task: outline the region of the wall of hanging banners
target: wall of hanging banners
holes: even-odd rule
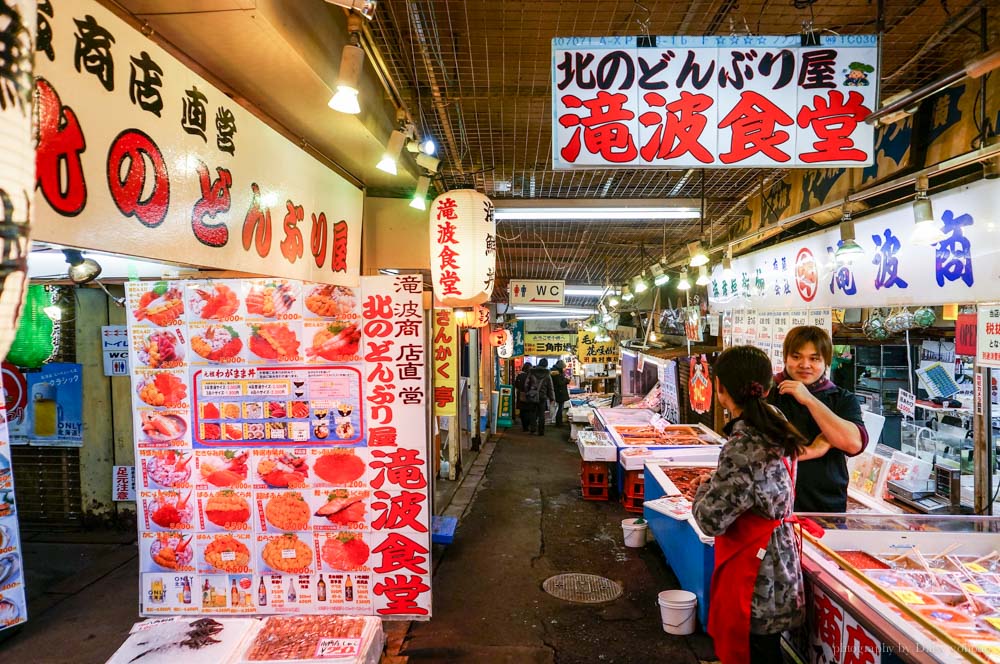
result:
[[[723,278],[721,266],[714,268],[709,293],[711,306],[715,311],[751,306],[765,311],[800,307],[844,308],[979,302],[996,300],[996,283],[1000,273],[1000,245],[997,241],[996,201],[1000,195],[1000,184],[995,180],[984,180],[932,196],[933,210],[946,239],[929,247],[912,243],[914,229],[913,212],[908,204],[855,221],[856,239],[866,253],[849,265],[835,266],[834,254],[840,238],[838,226],[733,259],[733,275]]]
[[[874,128],[863,121],[878,105],[879,49],[877,35],[821,35],[816,46],[802,46],[801,36],[732,36],[564,37],[552,40],[553,119],[553,168],[599,167],[789,167],[866,166],[874,162]]]
[[[32,228],[32,238],[80,247],[174,262],[181,257],[189,264],[345,285],[357,286],[360,267],[363,192],[256,118],[132,27],[92,0],[49,2],[39,5],[39,35],[35,64],[38,129],[37,162],[37,203]],[[94,232],[101,224],[114,232]]]
[[[732,346],[751,345],[762,349],[770,358],[775,372],[783,370],[783,344],[789,330],[795,327],[809,325],[820,327],[832,336],[832,311],[828,309],[811,309],[768,311],[759,311],[752,308],[723,311],[722,318],[723,347],[727,348]]]
[[[363,277],[360,289],[278,279],[138,282],[126,283],[137,466],[141,610],[142,615],[309,613],[373,614],[387,618],[425,618],[430,616],[430,548],[426,416],[427,364],[420,276]]]

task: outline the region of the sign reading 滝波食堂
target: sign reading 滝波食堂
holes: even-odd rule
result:
[[[565,300],[565,282],[558,280],[545,281],[512,279],[509,284],[509,296],[508,305],[563,306]]]
[[[282,136],[108,10],[92,0],[39,4],[39,21],[47,24],[44,43],[41,30],[35,59],[37,136],[36,160],[37,182],[32,229],[33,239],[160,260],[355,287],[359,278],[363,192]]]
[[[557,37],[552,40],[553,168],[561,169],[618,166],[633,168],[694,167],[790,167],[867,166],[874,162],[874,127],[863,120],[878,107],[879,47],[877,35],[820,35],[817,45],[803,46],[801,36],[746,36]]]

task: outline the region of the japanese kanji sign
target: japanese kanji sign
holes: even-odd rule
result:
[[[597,342],[595,334],[582,329],[577,335],[578,339],[576,349],[577,360],[582,364],[603,364],[620,362],[620,355],[617,341]]]
[[[822,36],[817,46],[802,46],[799,35],[787,36],[677,36],[637,37],[555,38],[552,43],[554,169],[622,166],[631,168],[696,167],[780,167],[867,166],[873,162],[874,128],[863,121],[877,106],[879,50],[876,35]]]
[[[434,415],[439,416],[456,416],[457,406],[459,330],[455,322],[453,309],[434,309],[432,315],[432,340],[433,366],[432,385],[434,397]]]
[[[35,239],[108,252],[348,286],[358,285],[363,192],[276,132],[130,26],[93,0],[39,5],[39,48],[35,59],[37,134],[35,215],[31,232]]]
[[[570,353],[577,342],[578,335],[573,333],[525,333],[524,338],[524,354],[528,356],[558,356]]]
[[[956,302],[988,302],[996,300],[996,285],[1000,272],[1000,247],[995,240],[996,201],[1000,199],[1000,184],[995,180],[984,180],[934,195],[933,210],[945,239],[931,246],[913,244],[913,212],[907,204],[854,221],[857,242],[866,252],[849,264],[837,264],[834,257],[840,237],[837,227],[734,258],[732,276],[723,277],[721,267],[714,268],[709,294],[713,311],[751,307],[762,311],[791,309],[797,307],[824,310],[838,308],[944,304]],[[739,334],[750,333],[736,317],[734,325],[734,345]],[[829,329],[830,319],[815,323]]]
[[[497,245],[493,203],[482,193],[469,189],[449,190],[437,197],[430,206],[430,251],[432,284],[435,297],[442,306],[455,307],[467,307],[484,303],[492,296],[496,274]]]
[[[976,335],[977,355],[976,360],[978,365],[983,366],[1000,367],[1000,304],[993,303],[979,306],[977,314],[977,331]]]

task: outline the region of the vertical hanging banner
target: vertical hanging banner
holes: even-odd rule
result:
[[[877,35],[820,35],[818,45],[803,47],[800,35],[785,36],[737,36],[559,37],[552,40],[552,102],[553,168],[562,169],[623,166],[631,168],[696,167],[855,167],[873,164],[875,128],[863,121],[878,106],[879,48]]]
[[[40,31],[35,65],[38,130],[34,239],[97,250],[200,265],[354,287],[359,281],[363,192],[255,117],[146,37],[93,0],[46,2],[39,6]]]
[[[678,390],[677,363],[674,359],[659,363],[659,377],[661,389],[662,405],[662,416],[671,423],[679,425],[680,413]]]
[[[142,615],[311,613],[364,614],[415,619],[430,615],[426,426],[427,361],[420,276],[364,277],[360,289],[282,279],[127,282],[126,297],[135,434]]]
[[[458,340],[459,330],[455,322],[453,309],[434,309],[432,337],[433,366],[432,383],[435,416],[455,416],[457,412],[458,358]]]
[[[11,457],[11,450],[7,424],[7,415],[5,410],[0,407],[0,631],[22,623],[27,620],[26,596],[24,582],[24,570],[19,533],[18,514]]]

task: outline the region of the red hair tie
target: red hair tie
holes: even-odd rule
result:
[[[752,398],[761,398],[764,396],[765,392],[764,386],[760,383],[756,381],[751,381],[748,388],[748,395]]]

